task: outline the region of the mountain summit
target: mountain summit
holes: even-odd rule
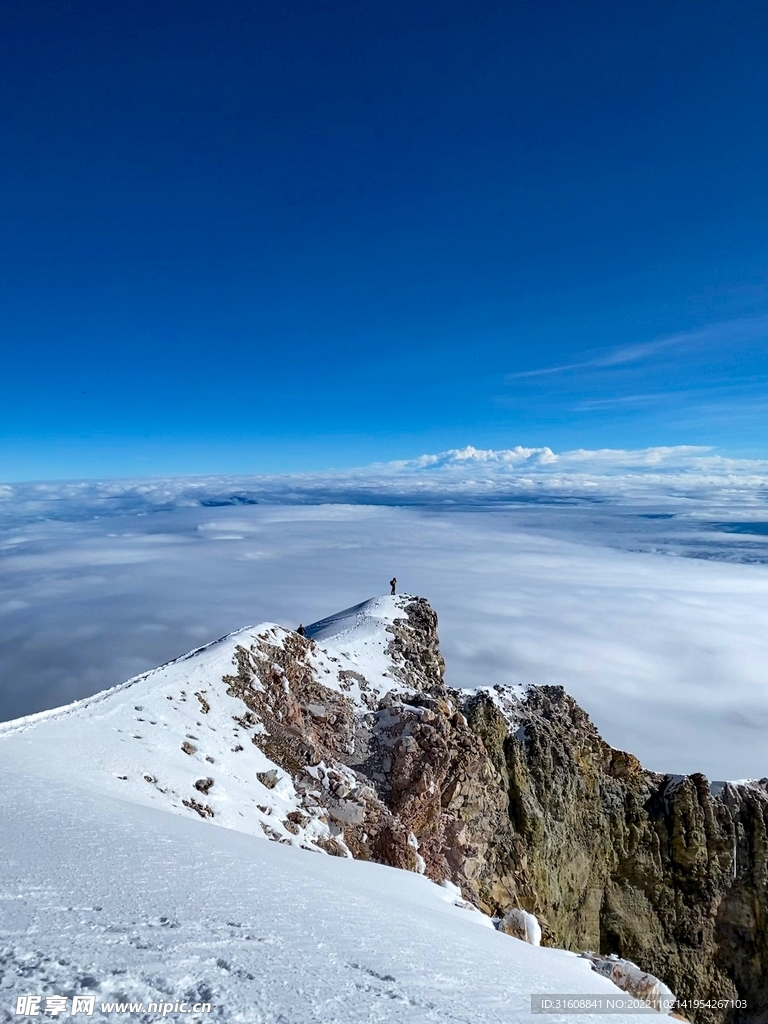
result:
[[[165,665],[72,705],[0,725],[1,752],[17,769],[188,816],[203,816],[217,825],[313,848],[329,845],[342,851],[345,842],[316,816],[296,815],[303,801],[289,772],[267,754],[282,745],[291,750],[300,734],[328,740],[335,751],[342,720],[347,724],[390,694],[433,687],[440,682],[443,664],[437,652],[436,617],[424,601],[402,595],[377,597],[306,628],[307,638],[271,622],[241,629]],[[404,611],[410,605],[419,610],[417,619]],[[304,701],[293,700],[291,688],[299,690]]]
[[[76,704],[0,726],[0,764],[16,773],[164,811],[296,847],[405,869],[443,884],[457,906],[514,924],[522,913],[539,918],[545,944],[632,960],[688,999],[747,1000],[748,1011],[701,1006],[691,1015],[698,1024],[763,1021],[753,1008],[768,1006],[768,930],[765,925],[768,866],[768,782],[711,786],[703,776],[671,777],[645,770],[633,755],[610,748],[575,701],[560,687],[481,687],[460,691],[446,685],[434,611],[424,598],[400,595],[374,598],[297,631],[268,623],[243,629],[142,676]]]

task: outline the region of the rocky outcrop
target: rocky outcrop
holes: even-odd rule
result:
[[[747,1009],[701,1007],[683,1012],[696,1021],[763,1021],[768,1019],[768,935],[766,931],[768,848],[768,780],[749,786],[722,785],[714,792],[702,774],[678,779],[645,770],[633,756],[613,749],[601,739],[585,712],[559,687],[532,688],[519,705],[518,730],[504,741],[504,753],[509,776],[510,818],[527,851],[528,876],[536,898],[529,908],[543,917],[547,932],[568,948],[594,950],[628,959],[664,981],[684,1001],[746,1000]]]
[[[289,773],[301,802],[296,831],[307,817],[327,824],[327,836],[316,844],[332,853],[376,860],[458,885],[464,896],[488,913],[513,922],[515,909],[537,915],[545,943],[627,960],[664,981],[682,1000],[746,1000],[746,1008],[702,1006],[682,1011],[697,1024],[757,1024],[768,1020],[768,779],[748,786],[727,784],[712,788],[701,774],[679,779],[645,770],[636,758],[606,744],[580,706],[560,687],[493,688],[465,693],[445,686],[434,612],[422,598],[404,604],[402,617],[387,627],[393,687],[381,691],[362,673],[342,668],[333,684],[333,656],[319,653],[322,643],[292,632],[279,640],[266,633],[249,647],[238,648],[236,674],[226,678],[229,693],[242,700],[253,740],[277,766]]]
[[[506,912],[497,924],[498,930],[533,945],[541,945],[541,929],[537,918],[526,911],[518,908],[512,908]]]
[[[658,1011],[668,1011],[674,1008],[676,1002],[674,994],[660,980],[638,968],[634,963],[620,958],[613,954],[605,958],[587,952],[583,956],[590,961],[594,970],[611,981],[634,999],[641,1001]]]

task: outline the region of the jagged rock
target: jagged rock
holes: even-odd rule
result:
[[[328,807],[328,814],[331,819],[344,825],[357,826],[362,825],[365,820],[365,807],[363,803],[358,803],[352,800],[340,800],[338,801],[330,801]]]
[[[715,797],[702,774],[678,779],[643,770],[635,758],[612,749],[600,737],[584,711],[560,687],[531,688],[519,707],[521,729],[504,742],[509,775],[510,819],[527,848],[528,872],[540,908],[554,937],[569,949],[597,949],[635,962],[686,999],[747,999],[751,1013],[702,1008],[692,1016],[698,1021],[758,1021],[768,1002],[765,974],[768,958],[765,924],[767,848],[764,841],[768,807],[766,786],[740,787],[728,785]]]
[[[271,768],[271,770],[257,773],[257,780],[268,789],[273,789],[277,784],[279,777],[277,770]]]
[[[210,818],[214,817],[214,812],[210,805],[201,803],[194,799],[184,799],[182,802],[185,806],[197,812],[202,818]]]
[[[645,770],[636,757],[605,744],[583,709],[560,687],[495,687],[467,693],[446,687],[437,634],[437,616],[424,599],[397,599],[402,613],[386,626],[388,669],[375,678],[322,648],[328,620],[299,633],[266,631],[250,646],[237,648],[237,674],[225,678],[229,694],[240,699],[247,710],[235,718],[272,762],[289,773],[306,819],[324,825],[311,841],[321,850],[425,872],[432,879],[458,886],[466,900],[502,920],[503,930],[518,934],[530,914],[539,920],[543,943],[630,961],[686,999],[746,999],[750,1010],[704,1008],[689,1014],[696,1024],[753,1024],[768,1020],[768,939],[766,895],[768,886],[768,784],[724,785],[714,792],[701,774],[679,779]],[[305,826],[288,817],[289,834]]]
[[[542,936],[540,924],[535,916],[518,908],[511,908],[499,921],[497,926],[500,931],[533,945],[540,945]]]
[[[618,987],[634,998],[643,1001],[657,1011],[668,1011],[675,1006],[675,996],[664,983],[652,975],[643,971],[630,961],[615,957],[601,957],[585,952],[584,957],[590,960],[593,970],[612,981]]]

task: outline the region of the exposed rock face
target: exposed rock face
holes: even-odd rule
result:
[[[498,930],[533,945],[541,945],[541,932],[540,925],[536,917],[524,910],[517,908],[511,908],[498,922]]]
[[[387,630],[394,688],[382,690],[356,670],[339,669],[336,687],[330,686],[328,666],[319,672],[317,654],[323,643],[289,632],[280,644],[263,635],[251,648],[239,647],[237,674],[226,678],[229,693],[245,703],[244,722],[256,727],[252,739],[274,763],[289,772],[303,805],[298,815],[327,823],[330,837],[318,844],[330,852],[372,859],[453,883],[483,910],[502,917],[516,907],[538,916],[545,944],[627,958],[665,982],[682,1000],[746,999],[747,1010],[703,1008],[684,1012],[699,1024],[768,1022],[768,779],[748,786],[724,785],[714,795],[703,775],[675,778],[646,771],[633,755],[615,750],[601,739],[585,712],[560,687],[500,688],[465,693],[445,687],[434,612],[423,599],[411,599]]]
[[[531,689],[518,708],[522,729],[505,741],[504,748],[509,779],[510,817],[528,852],[529,877],[537,898],[531,909],[540,911],[553,935],[566,946],[626,957],[665,981],[682,999],[747,999],[748,1010],[727,1012],[703,1008],[689,1016],[701,1021],[759,1021],[768,1019],[766,900],[768,780],[751,787],[725,785],[716,797],[702,774],[677,779],[644,770],[634,756],[613,749],[603,742],[585,713],[561,688]]]
[[[584,957],[590,960],[595,971],[603,976],[608,978],[618,987],[635,999],[643,1001],[657,1011],[668,1010],[676,1005],[674,994],[657,978],[639,969],[634,963],[612,956],[606,958],[585,952]]]

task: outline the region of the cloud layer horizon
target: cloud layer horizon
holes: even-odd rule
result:
[[[353,503],[433,505],[539,501],[634,503],[685,509],[694,506],[762,512],[768,499],[768,460],[730,458],[698,446],[657,447],[635,450],[609,449],[593,450],[579,449],[558,454],[548,447],[491,450],[469,447],[350,469],[288,474],[26,482],[0,484],[0,522],[24,521],[30,518],[79,518],[90,515],[133,514],[181,507],[271,503]]]
[[[7,719],[70,702],[117,683],[241,626],[268,619],[289,626],[310,622],[384,591],[393,574],[406,590],[426,596],[438,610],[450,681],[459,687],[521,681],[562,685],[582,703],[610,743],[636,753],[650,768],[677,773],[701,770],[716,779],[766,775],[765,736],[768,725],[768,526],[765,465],[688,448],[564,453],[522,448],[493,452],[469,448],[353,471],[284,477],[223,477],[5,485],[0,502],[0,718]]]

